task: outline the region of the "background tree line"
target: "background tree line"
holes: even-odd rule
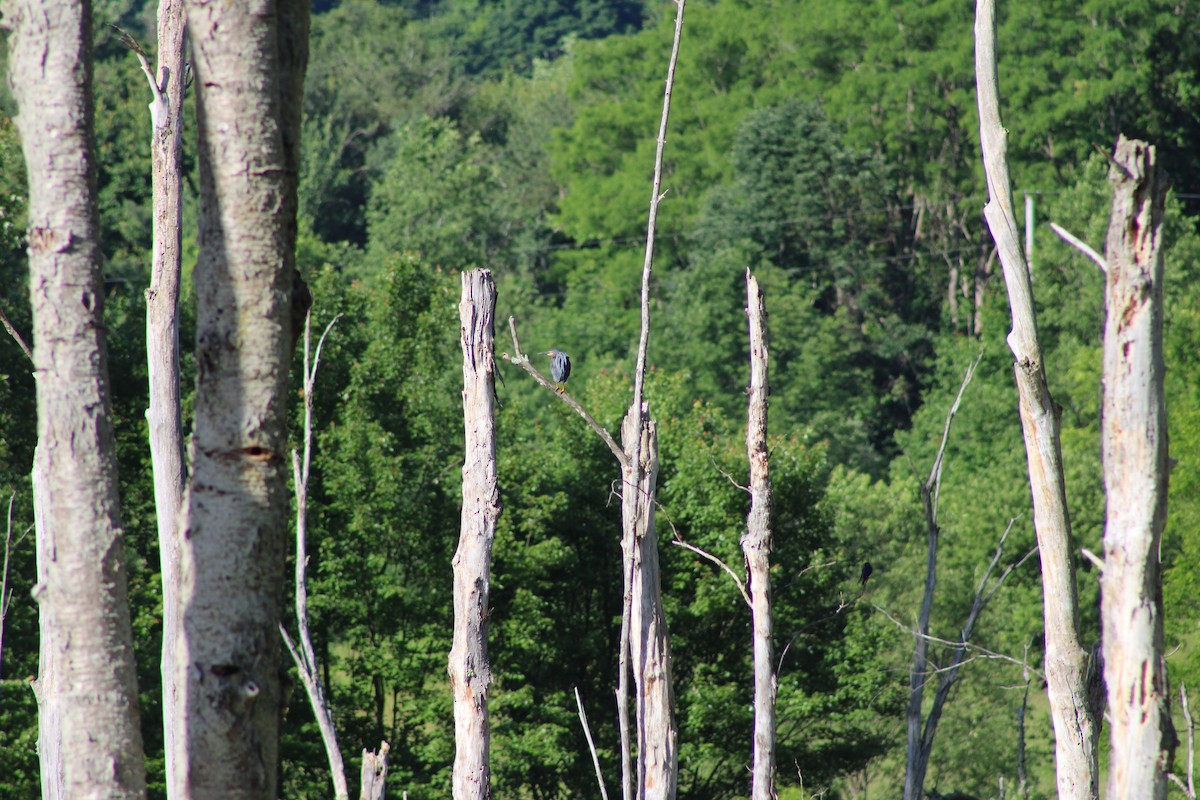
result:
[[[784,785],[891,792],[900,779],[908,636],[874,606],[912,623],[924,554],[918,485],[967,360],[985,354],[951,438],[941,512],[944,539],[934,632],[953,633],[999,532],[1016,515],[1014,554],[1032,544],[1025,465],[1006,349],[1004,296],[983,219],[969,8],[953,2],[747,4],[726,0],[692,7],[676,87],[660,231],[650,400],[661,423],[661,518],[678,536],[734,563],[748,498],[725,477],[744,475],[740,428],[745,381],[742,269],[752,265],[766,289],[772,341],[778,645],[781,651],[779,764]],[[501,317],[516,313],[531,349],[562,347],[574,357],[571,386],[611,429],[622,413],[635,335],[646,177],[672,15],[645,3],[349,2],[316,4],[305,103],[299,266],[313,289],[316,324],[345,315],[327,342],[317,394],[318,441],[312,493],[310,605],[342,736],[350,752],[384,738],[392,744],[390,785],[418,796],[445,796],[454,745],[444,663],[450,635],[449,563],[456,537],[460,456],[454,272],[485,265],[498,275]],[[1198,470],[1188,457],[1200,444],[1196,198],[1200,193],[1200,11],[1186,2],[1020,3],[1000,9],[1005,102],[1021,114],[1009,145],[1016,191],[1039,191],[1037,213],[1098,244],[1107,224],[1106,156],[1119,131],[1156,142],[1176,183],[1168,215],[1166,360],[1174,467],[1164,557],[1171,682],[1193,678]],[[580,686],[605,759],[615,753],[614,656],[621,583],[609,454],[514,371],[499,393],[502,512],[495,552],[492,618],[494,784],[503,796],[566,797],[593,791],[570,687]],[[96,4],[96,116],[111,369],[144,720],[158,719],[158,557],[145,431],[144,300],[150,237],[144,90],[136,63],[104,21],[149,39],[155,7],[133,1]],[[663,549],[681,729],[681,793],[698,798],[738,796],[749,756],[748,620],[735,589],[714,566],[677,547]],[[1040,225],[1033,261],[1045,349],[1062,413],[1069,495],[1078,542],[1097,551],[1104,515],[1098,441],[1103,276]],[[929,788],[991,793],[998,776],[1015,776],[1022,669],[979,660],[968,666],[930,766]],[[37,670],[33,549],[14,548],[0,700],[0,769],[5,795],[31,795],[37,782],[35,703],[24,681]],[[15,496],[15,528],[32,522],[28,480],[34,442],[33,379],[14,342],[0,343],[0,488]],[[21,152],[9,123],[0,128],[0,302],[18,330],[28,330]],[[976,629],[982,647],[1039,662],[1041,621],[1036,566],[1017,571]],[[283,795],[326,797],[325,761],[308,707],[296,697],[285,725]],[[1053,792],[1052,743],[1035,682],[1027,742],[1034,795]],[[1087,635],[1097,638],[1096,581],[1084,561],[1080,583]],[[161,741],[145,726],[152,791],[162,792]],[[865,596],[856,583],[862,561],[876,565]],[[195,238],[185,240],[185,269],[197,259]],[[184,213],[196,214],[194,175]],[[195,371],[185,347],[185,393]],[[195,323],[185,296],[185,339]]]

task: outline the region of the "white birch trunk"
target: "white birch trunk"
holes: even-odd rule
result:
[[[1078,629],[1078,605],[1061,453],[1058,411],[1050,395],[1038,338],[1029,273],[1021,248],[1013,207],[1006,153],[1006,133],[1000,121],[995,45],[995,10],[993,0],[978,0],[975,31],[976,69],[982,149],[990,199],[984,213],[995,240],[1005,280],[1013,322],[1008,342],[1015,358],[1014,369],[1032,493],[1033,515],[1042,566],[1046,679],[1056,741],[1057,788],[1059,800],[1091,800],[1098,797],[1097,729],[1095,717],[1088,701],[1087,654],[1080,641]]]
[[[180,690],[174,654],[183,614],[179,602],[180,543],[178,539],[178,522],[186,480],[182,426],[180,370],[179,301],[181,274],[182,205],[182,149],[185,27],[182,0],[161,0],[157,14],[158,72],[148,76],[155,84],[150,108],[153,204],[153,252],[150,287],[146,292],[149,401],[147,414],[160,552],[163,607],[163,642],[161,659],[164,747],[168,785],[172,784],[175,762],[184,737]]]
[[[191,479],[181,518],[182,541],[181,592],[184,611],[178,670],[184,691],[187,740],[170,794],[190,798],[276,798],[283,666],[279,644],[288,515],[286,410],[288,368],[294,336],[293,311],[297,131],[291,131],[303,76],[306,45],[295,38],[307,30],[307,4],[262,0],[233,4],[189,0],[187,8],[197,94],[201,188],[199,258],[194,275],[197,298],[197,379]]]
[[[1105,559],[1101,582],[1104,662],[1111,722],[1108,797],[1164,798],[1176,739],[1169,715],[1169,693],[1163,643],[1160,547],[1167,511],[1167,433],[1163,383],[1162,227],[1167,181],[1159,166],[1155,147],[1120,137],[1109,174],[1115,188],[1107,239],[1106,316],[1103,352],[1102,446],[1106,493]]]
[[[752,605],[754,684],[754,725],[751,800],[772,800],[777,796],[775,786],[775,731],[777,686],[772,635],[773,623],[770,578],[770,554],[772,549],[771,512],[771,493],[767,439],[768,401],[768,354],[765,336],[765,307],[762,289],[747,269],[747,308],[749,324],[751,376],[749,390],[747,445],[749,463],[751,508],[741,544],[746,564]]]
[[[35,689],[39,702],[39,745],[45,798],[100,797],[135,798],[144,796],[144,760],[137,705],[137,689],[126,581],[104,333],[92,128],[91,5],[63,0],[37,3],[14,0],[3,5],[4,25],[9,31],[9,82],[18,110],[16,121],[27,165],[29,182],[28,245],[38,411],[38,442],[34,470],[35,501],[42,659]]]
[[[496,473],[494,402],[494,313],[497,292],[489,270],[476,270],[463,274],[460,314],[464,386],[463,394],[466,449],[464,468],[460,542],[453,560],[455,624],[453,645],[449,657],[449,674],[454,699],[456,750],[453,771],[453,797],[457,800],[484,800],[491,797],[489,754],[488,697],[491,674],[487,651],[488,604],[492,545],[500,509]]]
[[[668,631],[662,604],[657,539],[654,524],[654,512],[658,463],[656,424],[631,407],[623,423],[622,440],[631,465],[624,470],[622,505],[625,542],[633,541],[630,616],[630,655],[636,693],[635,718],[637,733],[637,800],[672,800],[676,797],[678,757]],[[633,483],[632,454],[641,453],[640,483]],[[638,419],[647,419],[641,426]]]

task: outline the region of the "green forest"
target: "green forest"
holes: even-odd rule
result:
[[[771,430],[780,798],[898,798],[905,775],[905,706],[927,551],[921,494],[966,368],[982,357],[951,430],[940,497],[941,546],[931,632],[953,642],[1006,526],[1001,568],[1018,564],[982,614],[936,739],[925,789],[943,796],[1017,796],[1020,769],[1030,798],[1054,797],[1054,740],[1044,692],[1042,592],[1033,526],[1003,279],[982,210],[987,199],[975,98],[973,4],[959,0],[692,0],[687,7],[666,144],[652,288],[647,396],[660,441],[658,530],[679,729],[679,796],[692,800],[747,797],[752,739],[750,614],[729,575],[676,542],[689,542],[737,567],[747,514],[745,268],[764,286],[771,357]],[[618,431],[632,385],[651,173],[675,8],[663,0],[316,0],[313,11],[303,127],[298,265],[312,292],[315,331],[341,315],[325,342],[315,393],[315,446],[309,504],[309,609],[316,645],[353,775],[362,749],[390,743],[388,793],[418,800],[449,797],[455,729],[446,666],[452,631],[451,561],[458,539],[463,453],[460,273],[487,267],[498,282],[497,350],[511,352],[507,319],[514,316],[526,351],[566,350],[573,364],[567,390],[610,431]],[[1033,211],[1032,277],[1050,384],[1060,411],[1085,645],[1099,641],[1098,574],[1078,548],[1100,552],[1106,509],[1099,443],[1104,274],[1050,230],[1051,220],[1102,249],[1111,205],[1108,156],[1120,133],[1152,142],[1173,182],[1166,215],[1165,356],[1171,458],[1169,516],[1162,548],[1167,660],[1172,690],[1200,682],[1200,229],[1200,7],[1192,0],[1007,0],[998,6],[1001,103],[1020,218]],[[495,797],[543,800],[599,796],[573,689],[582,696],[611,793],[619,767],[615,690],[622,593],[618,467],[607,447],[563,403],[510,364],[497,361],[500,516],[493,557],[490,617],[492,776]],[[155,3],[96,0],[94,88],[107,333],[150,797],[165,797],[159,663],[162,633],[158,543],[147,435],[146,298],[152,242],[147,84],[118,27],[153,51]],[[37,716],[38,627],[30,472],[37,433],[34,379],[20,346],[0,337],[0,507],[8,511],[7,595],[0,680],[0,798],[38,797]],[[22,156],[8,90],[0,99],[0,306],[18,333],[30,331]],[[297,688],[284,721],[282,798],[331,797],[325,752],[303,688]],[[184,420],[188,425],[195,310],[188,272],[196,258],[196,175],[184,185]],[[301,369],[296,358],[292,417],[296,446],[302,437]],[[933,644],[931,663],[944,663],[952,647]]]

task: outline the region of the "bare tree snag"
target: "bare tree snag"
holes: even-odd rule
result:
[[[182,515],[181,596],[185,613],[177,666],[185,693],[186,747],[168,793],[188,798],[276,798],[284,670],[279,639],[288,519],[286,410],[288,371],[299,303],[293,303],[296,199],[296,125],[306,50],[308,4],[286,0],[229,4],[188,0],[187,14],[197,87],[200,188],[200,253],[194,276],[197,297],[196,404],[190,481]]]
[[[488,693],[492,675],[487,652],[488,611],[492,546],[500,508],[496,474],[494,328],[496,289],[490,270],[475,270],[463,274],[460,315],[464,386],[463,395],[466,444],[463,472],[463,499],[459,545],[453,560],[455,621],[452,648],[449,655],[449,673],[454,702],[456,750],[453,772],[453,797],[457,800],[484,800],[491,797],[489,751]]]
[[[94,154],[90,5],[63,0],[40,2],[11,0],[3,6],[4,25],[9,32],[9,85],[18,109],[16,121],[29,174],[28,247],[38,414],[38,444],[35,456],[34,486],[42,660],[35,688],[39,704],[39,737],[44,797],[142,798],[145,788],[143,748],[140,730],[106,354]]]
[[[654,518],[658,457],[656,424],[642,413],[640,427],[638,415],[631,409],[624,419],[622,434],[627,454],[641,453],[640,483],[632,484],[633,462],[625,470],[622,492],[623,548],[627,548],[626,559],[631,564],[630,627],[630,656],[636,694],[635,701],[638,763],[637,800],[672,800],[676,797],[678,756],[668,630],[662,603],[657,540]]]
[[[384,800],[386,793],[387,759],[390,745],[383,741],[377,754],[363,748],[362,757],[360,800]]]
[[[772,503],[767,442],[768,398],[768,353],[765,335],[765,305],[762,291],[757,281],[747,268],[747,308],[749,327],[751,373],[749,391],[747,446],[749,463],[751,503],[746,532],[740,539],[747,570],[752,612],[754,680],[754,722],[751,800],[771,800],[776,797],[775,782],[775,733],[777,678],[774,669],[773,625],[770,578],[770,554],[772,549],[771,508]]]
[[[643,454],[643,444],[656,443],[656,433],[643,399],[649,335],[650,276],[652,271],[658,207],[662,198],[661,177],[672,91],[681,38],[685,0],[674,0],[677,12],[664,92],[663,107],[657,136],[640,297],[641,325],[635,368],[633,398],[623,426],[623,443],[627,461],[623,465],[622,509],[623,521],[622,544],[624,560],[625,604],[623,609],[618,697],[621,733],[623,800],[631,800],[630,740],[626,715],[628,703],[626,653],[630,655],[635,682],[638,735],[637,798],[675,798],[677,779],[677,752],[665,617],[663,619],[658,571],[657,538],[653,531],[654,475],[643,474],[644,463],[657,467],[657,451],[649,458]],[[638,529],[649,536],[649,550],[644,539],[636,538]],[[654,730],[646,731],[646,714],[651,716]],[[666,688],[647,681],[666,679]],[[655,696],[646,698],[645,690],[653,690]],[[640,489],[644,484],[648,489],[643,497]]]
[[[308,492],[313,440],[312,423],[315,382],[324,341],[341,315],[335,316],[320,337],[315,352],[311,350],[311,313],[306,316],[304,329],[303,372],[304,424],[303,439],[303,456],[292,450],[293,481],[296,499],[295,613],[297,622],[298,644],[292,640],[281,622],[280,631],[306,690],[325,746],[336,800],[348,800],[349,795],[343,757],[337,740],[333,714],[320,674],[307,616],[307,526]]]
[[[182,142],[185,81],[185,27],[183,0],[160,0],[157,15],[158,71],[151,66],[148,56],[129,34],[122,32],[122,41],[136,54],[151,91],[150,109],[153,213],[153,247],[150,286],[146,291],[149,402],[147,412],[160,552],[163,610],[163,629],[161,663],[164,746],[167,780],[170,785],[185,734],[175,653],[182,617],[179,595],[180,545],[177,526],[186,484],[181,405],[179,319],[182,228]]]
[[[1120,136],[1108,177],[1115,187],[1106,245],[1106,316],[1103,350],[1102,448],[1106,494],[1105,556],[1101,582],[1104,662],[1111,722],[1108,797],[1164,798],[1177,739],[1170,719],[1167,671],[1164,657],[1160,549],[1167,511],[1167,433],[1164,395],[1162,226],[1167,183],[1155,147]]]
[[[983,157],[990,199],[983,211],[998,249],[1014,325],[1007,339],[1015,359],[1014,368],[1031,485],[1034,522],[1041,557],[1044,600],[1045,662],[1049,702],[1055,731],[1057,783],[1059,800],[1097,799],[1098,795],[1097,724],[1088,700],[1087,653],[1080,640],[1071,535],[1061,454],[1059,412],[1050,394],[1038,336],[1028,267],[1021,251],[1020,238],[1014,213],[1006,152],[1006,132],[1001,124],[997,74],[994,0],[977,0],[975,31],[977,89]]]
[[[980,361],[981,356],[968,366],[956,397],[946,417],[942,439],[929,475],[920,488],[925,516],[927,535],[927,572],[915,635],[913,663],[910,673],[909,698],[906,711],[907,743],[904,800],[920,800],[929,757],[936,727],[936,720],[922,732],[922,709],[924,688],[928,677],[928,653],[930,618],[936,581],[937,554],[940,531],[937,519],[938,502],[946,449],[953,420],[957,413],[966,390]],[[928,732],[928,744],[924,741]]]

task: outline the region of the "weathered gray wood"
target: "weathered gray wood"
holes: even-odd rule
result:
[[[1062,463],[1058,412],[1050,393],[1038,336],[1028,267],[1022,252],[1013,206],[1006,151],[1006,133],[1001,122],[997,74],[994,0],[978,0],[975,27],[977,88],[982,150],[989,196],[984,213],[997,247],[1005,280],[1013,324],[1007,340],[1015,358],[1014,369],[1032,493],[1033,514],[1042,565],[1046,679],[1056,741],[1057,788],[1059,800],[1091,800],[1098,797],[1097,727],[1087,692],[1087,653],[1080,641],[1071,536]]]
[[[658,456],[656,423],[630,409],[623,423],[622,438],[631,463],[625,468],[622,494],[623,546],[632,550],[627,559],[631,563],[630,630],[630,657],[635,689],[635,725],[637,732],[637,800],[673,800],[677,792],[678,754],[668,630],[662,603],[657,536],[654,523]],[[634,469],[632,455],[641,452],[640,481],[633,483]]]
[[[1103,350],[1102,448],[1106,494],[1105,556],[1101,582],[1104,662],[1110,717],[1109,797],[1164,798],[1176,740],[1169,713],[1169,692],[1163,642],[1160,546],[1167,513],[1167,433],[1163,381],[1163,218],[1167,183],[1154,146],[1120,137],[1109,176],[1115,187],[1106,244],[1106,315]]]
[[[185,619],[178,668],[185,693],[187,744],[170,794],[190,798],[276,798],[284,666],[279,640],[289,508],[286,412],[288,373],[294,339],[293,312],[303,308],[293,303],[298,131],[298,108],[307,52],[307,4],[293,0],[257,0],[233,4],[188,0],[187,11],[197,98],[200,187],[200,252],[194,275],[197,300],[196,401],[190,481],[182,515],[181,591]]]
[[[296,546],[294,591],[298,642],[294,642],[281,622],[280,631],[299,673],[319,728],[329,763],[335,800],[348,800],[349,794],[343,756],[337,739],[333,712],[322,680],[308,621],[307,606],[307,529],[308,491],[312,457],[314,396],[315,382],[324,341],[341,315],[335,316],[322,334],[314,352],[311,347],[311,313],[306,316],[303,343],[303,392],[304,410],[303,455],[292,450],[293,482],[296,500]]]
[[[770,554],[772,550],[772,534],[770,520],[772,502],[767,441],[769,384],[768,355],[765,334],[765,307],[763,293],[756,279],[747,268],[747,308],[749,329],[751,376],[749,387],[747,446],[749,465],[751,505],[745,534],[740,539],[746,564],[751,601],[754,678],[754,719],[751,794],[752,800],[771,800],[776,797],[775,780],[775,730],[777,683],[772,635],[773,623],[770,577]]]
[[[390,745],[383,741],[377,754],[363,748],[362,755],[361,782],[360,800],[384,800],[386,793],[387,759]]]
[[[455,613],[453,643],[449,658],[449,673],[454,702],[456,752],[453,769],[453,797],[457,800],[484,800],[491,797],[489,751],[488,695],[492,676],[487,651],[488,612],[492,545],[500,511],[496,472],[494,328],[496,289],[490,270],[475,270],[463,274],[460,315],[464,386],[463,394],[466,453],[463,471],[463,499],[459,545],[453,560]]]
[[[182,696],[175,656],[182,615],[179,592],[180,550],[178,521],[186,484],[181,404],[179,317],[179,301],[181,277],[183,142],[184,55],[186,30],[183,0],[161,0],[157,14],[157,71],[139,46],[131,42],[151,89],[150,115],[153,213],[153,244],[150,285],[146,291],[147,315],[147,353],[149,399],[147,417],[161,564],[163,630],[161,660],[164,748],[168,785],[172,780],[185,735]]]
[[[28,247],[38,414],[38,440],[33,479],[39,580],[35,592],[40,611],[41,663],[34,687],[39,703],[39,744],[44,798],[102,797],[137,798],[145,795],[144,765],[125,568],[102,305],[103,298],[94,159],[90,4],[65,0],[9,0],[2,9],[8,40],[9,85],[18,109],[16,125],[21,137],[29,180]]]

